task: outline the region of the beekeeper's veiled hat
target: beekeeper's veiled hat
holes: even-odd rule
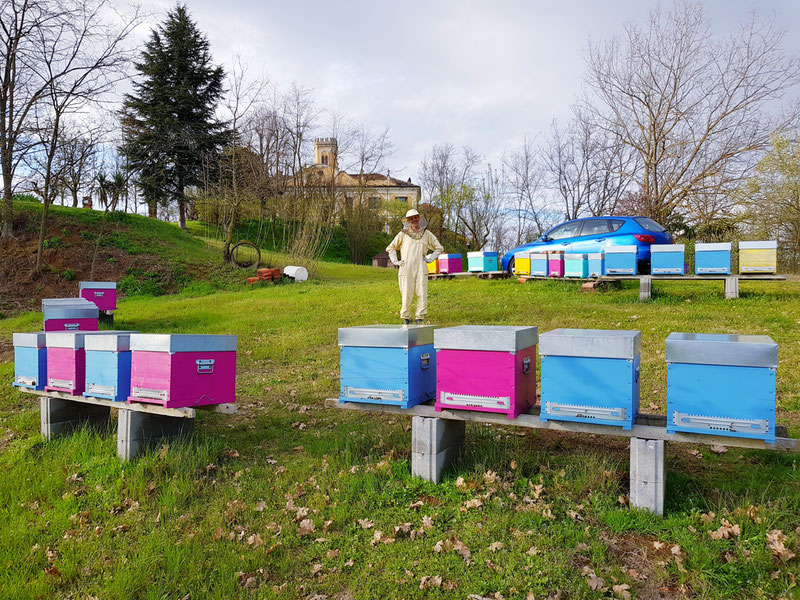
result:
[[[414,216],[420,216],[420,214],[417,210],[412,208],[408,210],[406,214],[402,219],[402,221],[405,221],[410,218]]]

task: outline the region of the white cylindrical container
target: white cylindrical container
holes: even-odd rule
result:
[[[301,266],[288,266],[284,268],[284,274],[296,281],[306,281],[308,278],[308,273],[307,269]]]

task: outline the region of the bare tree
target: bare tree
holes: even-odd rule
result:
[[[537,238],[548,228],[548,215],[547,204],[541,193],[544,186],[544,172],[539,162],[539,155],[532,137],[525,135],[521,147],[504,153],[502,161],[507,173],[505,179],[510,209],[515,217],[515,245]]]
[[[697,211],[693,199],[713,197],[725,198],[746,179],[769,142],[770,133],[798,121],[797,108],[778,114],[771,110],[800,80],[800,62],[796,54],[787,57],[782,48],[787,31],[778,25],[775,17],[762,21],[755,10],[737,33],[718,41],[713,38],[701,4],[678,2],[670,12],[654,9],[645,28],[628,22],[624,35],[589,47],[587,83],[595,96],[584,103],[582,109],[600,127],[618,137],[640,156],[640,168],[629,173],[643,194],[649,198],[653,218],[666,221],[676,209]]]
[[[38,78],[47,83],[44,96],[45,104],[39,108],[48,115],[48,125],[41,138],[40,151],[43,157],[44,175],[42,194],[44,202],[40,226],[35,273],[40,275],[48,209],[52,196],[52,187],[59,179],[53,175],[53,166],[62,141],[62,130],[65,117],[80,110],[91,102],[98,102],[123,76],[129,52],[123,45],[131,30],[141,21],[138,13],[122,17],[119,23],[108,22],[103,15],[110,8],[105,0],[75,0],[68,2],[61,0],[56,27],[38,29],[33,33],[39,53],[35,65]]]
[[[62,140],[55,162],[59,165],[60,179],[63,186],[70,194],[73,208],[77,208],[80,192],[89,184],[96,154],[99,148],[97,127],[82,125],[79,132],[77,127],[63,131]]]

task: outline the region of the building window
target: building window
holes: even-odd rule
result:
[[[408,199],[407,196],[398,196],[394,198],[401,202],[407,202]]]
[[[379,207],[380,203],[380,199],[377,197],[371,197],[369,200],[369,208],[374,209],[380,208]]]
[[[323,154],[322,157],[322,164],[324,165],[328,165],[328,156],[327,154]]]

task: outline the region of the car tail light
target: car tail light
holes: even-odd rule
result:
[[[633,237],[638,241],[646,243],[653,243],[656,241],[655,240],[654,236],[647,234],[634,234]]]

